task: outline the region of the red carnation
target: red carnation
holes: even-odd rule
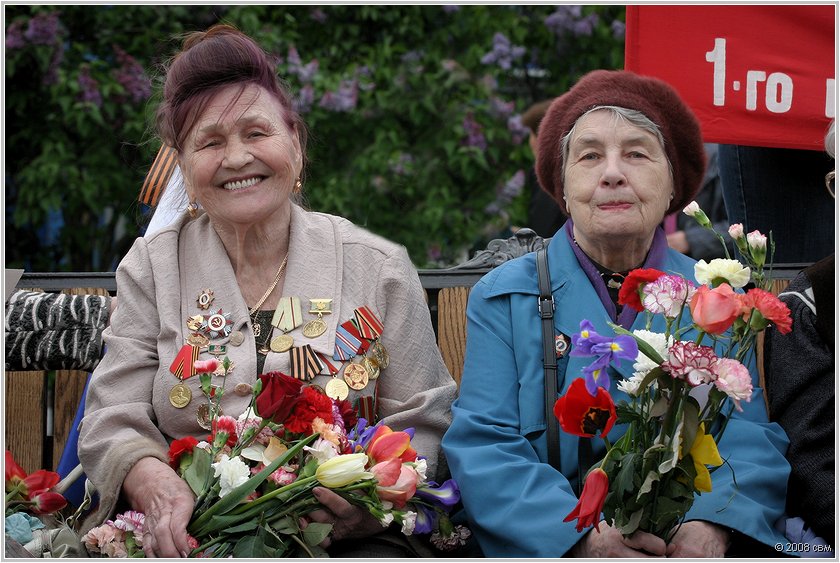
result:
[[[293,410],[284,423],[284,427],[291,432],[308,434],[312,432],[312,422],[317,418],[321,418],[325,423],[332,424],[334,421],[332,400],[314,387],[308,386],[303,388],[299,399]]]
[[[623,305],[627,305],[639,312],[644,310],[641,300],[641,290],[645,284],[654,281],[665,273],[656,269],[633,269],[625,278],[621,285],[618,298],[619,304]]]
[[[265,419],[269,419],[278,424],[283,424],[294,408],[301,395],[301,390],[303,382],[280,372],[269,372],[258,376],[263,385],[255,401],[256,409],[259,416]]]
[[[563,430],[568,433],[583,437],[593,437],[598,430],[602,436],[608,435],[613,426],[617,417],[615,405],[608,391],[602,387],[597,387],[595,396],[591,395],[587,389],[585,379],[577,378],[572,383],[565,394],[555,401],[554,414],[558,419]]]
[[[792,321],[789,308],[775,295],[767,291],[757,288],[752,288],[744,295],[740,295],[741,303],[744,308],[744,319],[747,323],[751,322],[752,309],[756,309],[766,321],[774,323],[777,329],[780,334],[786,334],[790,332],[792,327]],[[766,323],[761,323],[763,326],[754,327],[760,330],[766,327]]]
[[[169,452],[169,460],[170,466],[176,469],[179,467],[181,457],[185,454],[192,454],[194,447],[198,444],[198,440],[192,436],[187,436],[183,438],[174,440],[170,445]]]

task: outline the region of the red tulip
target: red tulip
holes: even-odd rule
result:
[[[67,501],[61,494],[54,492],[43,491],[38,494],[31,496],[30,499],[33,503],[31,506],[31,510],[36,514],[49,514],[62,509],[67,505]]]
[[[558,419],[563,430],[568,433],[583,437],[593,437],[598,430],[602,436],[608,434],[616,421],[616,412],[615,405],[608,391],[602,387],[597,387],[594,398],[586,388],[586,384],[584,378],[577,378],[572,383],[565,394],[556,401],[554,407],[554,414]]]
[[[595,529],[599,531],[600,516],[609,488],[609,477],[600,467],[593,470],[587,475],[582,493],[575,508],[563,519],[565,523],[577,518],[576,530],[580,532],[586,527],[594,525]]]
[[[731,327],[733,323],[742,313],[742,306],[738,296],[729,284],[724,283],[712,289],[703,284],[698,288],[689,305],[694,323],[707,333],[714,334],[721,334]]]
[[[281,424],[288,418],[299,398],[303,382],[280,372],[271,372],[259,375],[263,387],[256,399],[256,410],[260,417],[270,419],[277,424]]]
[[[368,446],[367,453],[373,464],[394,459],[399,459],[403,462],[415,461],[418,453],[411,447],[409,434],[401,431],[395,432],[388,426],[382,424],[376,431],[371,438]]]
[[[23,480],[26,476],[26,473],[15,461],[10,450],[5,450],[5,474],[6,490],[9,491],[10,485],[10,482],[16,483]]]

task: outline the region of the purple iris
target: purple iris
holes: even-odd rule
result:
[[[618,366],[623,358],[634,362],[638,354],[638,345],[633,337],[625,335],[618,335],[612,338],[598,334],[589,320],[585,319],[580,324],[580,333],[572,336],[573,349],[570,353],[571,356],[596,356],[595,361],[583,369],[587,389],[591,395],[595,396],[599,386],[609,390],[609,379],[606,370],[610,363],[615,361]]]
[[[441,507],[451,507],[458,503],[460,499],[460,491],[456,483],[453,479],[449,479],[440,485],[433,481],[418,486],[416,490],[415,496]]]
[[[371,426],[368,426],[368,421],[362,417],[358,419],[357,425],[348,433],[348,440],[349,440],[354,452],[359,452],[364,451],[374,433],[381,424],[381,421],[375,425]]]
[[[413,534],[425,534],[433,532],[436,528],[438,517],[438,512],[433,508],[423,504],[411,503],[412,508],[416,511],[416,519]]]

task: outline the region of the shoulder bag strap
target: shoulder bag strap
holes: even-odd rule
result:
[[[543,361],[545,377],[545,408],[548,463],[560,472],[559,431],[559,424],[553,412],[554,405],[557,393],[557,360],[554,342],[554,330],[553,326],[554,304],[551,288],[546,248],[539,249],[536,255],[537,275],[540,294],[538,304],[538,309],[542,326],[543,348],[544,357]]]

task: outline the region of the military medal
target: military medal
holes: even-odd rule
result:
[[[382,323],[374,313],[366,306],[354,309],[354,317],[360,333],[363,338],[370,340],[376,340],[382,334],[384,327]]]
[[[180,380],[186,379],[195,374],[194,362],[199,358],[199,348],[185,343],[181,348],[168,369]]]
[[[339,326],[336,330],[335,347],[333,357],[334,359],[344,361],[352,358],[361,352],[363,347],[361,337],[358,331],[351,321],[347,321]]]
[[[226,354],[227,350],[225,345],[212,344],[208,346],[208,352],[212,355],[217,356],[221,356]]]
[[[336,400],[343,400],[347,398],[349,394],[349,389],[347,385],[343,380],[333,377],[326,385],[325,390],[325,394],[329,397]]]
[[[373,344],[371,348],[371,353],[373,357],[377,362],[380,368],[384,368],[388,367],[390,359],[388,353],[385,348],[382,344],[380,340],[376,340]]]
[[[181,381],[170,389],[169,396],[170,403],[176,408],[180,409],[185,407],[190,403],[192,396],[190,388]]]
[[[206,430],[212,430],[212,418],[210,413],[210,409],[209,405],[205,402],[201,403],[197,409],[196,420],[200,427]],[[217,415],[222,417],[223,413],[220,407]]]
[[[197,314],[199,315],[193,315],[189,317],[186,322],[186,326],[192,331],[200,331],[205,320],[203,315]]]
[[[380,373],[380,368],[378,363],[376,359],[371,357],[365,357],[362,361],[362,363],[368,373],[369,379],[371,380],[375,380],[379,377]]]
[[[244,334],[240,331],[234,331],[230,336],[230,344],[234,346],[240,346],[244,341]]]
[[[355,390],[362,390],[367,386],[369,379],[369,375],[364,366],[359,363],[350,363],[345,367],[343,376],[345,381],[349,387]]]
[[[563,357],[567,351],[569,346],[569,338],[563,334],[555,335],[555,347],[556,355],[558,359]]]
[[[217,368],[212,374],[218,376],[222,376],[229,375],[233,371],[236,366],[233,361],[229,361],[227,370],[226,371],[223,362],[219,362]]]
[[[196,299],[197,305],[201,310],[207,310],[215,299],[213,290],[209,289],[203,289]]]
[[[204,319],[204,321],[200,327],[200,331],[206,333],[211,338],[225,337],[231,335],[232,326],[233,322],[230,317],[231,317],[230,313],[224,314],[221,308],[217,312]]]
[[[196,347],[201,348],[208,346],[209,342],[208,338],[202,334],[197,332],[192,332],[187,338],[187,343],[188,343]]]
[[[278,353],[285,352],[292,348],[294,341],[293,337],[284,334],[273,338],[270,343],[270,347],[271,351]]]
[[[332,313],[330,309],[332,299],[310,299],[310,314],[317,314],[319,318],[310,321],[304,325],[303,332],[304,336],[311,338],[315,338],[321,335],[326,331],[327,327],[326,323],[322,319],[322,315]]]
[[[316,352],[308,345],[293,348],[290,353],[290,370],[292,376],[303,381],[308,381],[312,379],[321,371],[323,367]]]

